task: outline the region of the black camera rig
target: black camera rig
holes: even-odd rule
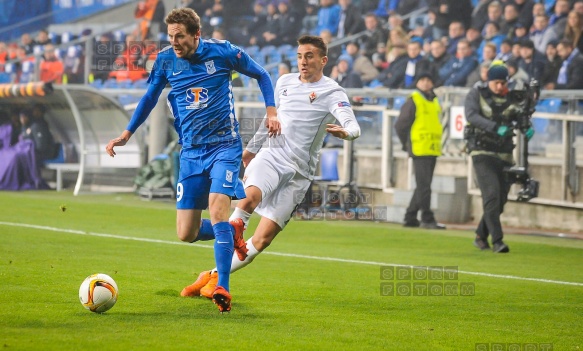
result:
[[[517,195],[517,200],[523,202],[527,201],[538,196],[539,188],[539,182],[530,177],[528,170],[528,140],[525,134],[531,126],[530,120],[535,110],[536,105],[540,95],[540,86],[538,80],[532,79],[529,85],[521,90],[514,90],[511,92],[514,103],[520,107],[521,111],[517,116],[515,128],[519,129],[521,132],[522,143],[523,147],[522,152],[522,165],[518,165],[510,167],[506,167],[504,171],[508,180],[513,183],[521,184],[522,188]]]

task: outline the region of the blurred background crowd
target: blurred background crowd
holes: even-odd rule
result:
[[[0,82],[24,83],[34,81],[52,82],[58,84],[85,83],[97,86],[143,87],[150,67],[159,49],[167,45],[164,18],[173,7],[190,7],[200,15],[203,25],[203,37],[228,40],[243,48],[272,74],[274,81],[279,75],[296,69],[295,44],[299,34],[321,35],[329,44],[329,61],[325,73],[347,88],[411,88],[417,72],[430,71],[438,86],[470,86],[485,78],[486,69],[493,60],[505,60],[512,78],[527,81],[535,77],[545,89],[583,89],[583,57],[580,52],[583,48],[583,0],[260,0],[183,0],[175,1],[149,0],[135,2],[133,17],[121,30],[99,32],[89,27],[79,31],[51,31],[51,26],[0,41]],[[234,77],[239,85],[251,84],[245,77]]]

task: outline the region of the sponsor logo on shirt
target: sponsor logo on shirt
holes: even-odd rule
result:
[[[281,93],[281,95],[286,96],[287,96],[287,89],[284,89]]]
[[[317,97],[315,92],[311,92],[309,96],[310,103],[314,103],[313,102]]]
[[[198,109],[207,107],[208,95],[208,89],[200,87],[191,88],[186,90],[186,97],[185,99],[188,104],[185,109]]]
[[[338,102],[338,107],[351,107],[350,103],[349,102],[341,101],[343,102]]]
[[[216,70],[213,59],[209,61],[206,61],[205,64],[207,71],[208,74],[211,75],[215,73],[216,71]]]

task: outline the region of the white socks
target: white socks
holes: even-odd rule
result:
[[[248,251],[246,259],[244,261],[240,261],[237,255],[238,254],[234,254],[232,258],[231,269],[230,273],[232,273],[246,266],[252,262],[256,256],[260,253],[254,246],[252,242],[252,238],[249,238],[246,242]],[[215,267],[212,271],[213,272],[217,271]]]
[[[244,223],[244,227],[247,228],[251,214],[237,207],[236,207],[229,219],[229,221],[231,221],[235,219],[240,218],[242,219]]]

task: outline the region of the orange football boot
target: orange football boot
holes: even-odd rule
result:
[[[199,275],[196,281],[192,284],[186,287],[181,291],[180,295],[184,297],[192,297],[201,295],[201,290],[204,286],[208,284],[208,283],[212,277],[211,271],[202,271]]]
[[[212,300],[214,304],[219,308],[220,313],[229,312],[230,312],[231,308],[231,296],[227,290],[220,286],[217,286],[212,296]]]
[[[215,271],[209,274],[210,277],[206,284],[200,289],[200,295],[201,295],[210,299],[214,298],[213,297],[213,294],[217,286],[218,282],[218,273],[219,272]]]
[[[234,249],[240,261],[244,261],[247,256],[248,250],[243,235],[245,228],[243,220],[240,217],[229,222],[234,227]]]

